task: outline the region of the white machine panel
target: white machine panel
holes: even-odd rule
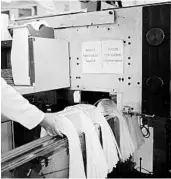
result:
[[[33,41],[34,58],[35,68],[35,92],[51,90],[70,87],[69,66],[68,46],[68,42],[67,42],[63,40],[51,39],[39,38],[35,38],[35,41]]]

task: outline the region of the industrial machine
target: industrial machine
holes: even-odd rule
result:
[[[146,141],[143,147],[134,155],[132,160],[136,163],[137,168],[145,168],[155,176],[169,176],[169,171],[171,168],[171,88],[171,62],[170,51],[171,47],[170,34],[170,21],[171,3],[161,3],[142,6],[137,6],[85,13],[76,13],[44,17],[40,17],[16,20],[16,22],[19,26],[39,20],[45,21],[48,25],[54,29],[54,39],[49,40],[42,38],[32,37],[34,53],[35,69],[35,83],[32,91],[26,90],[24,93],[26,98],[30,99],[37,98],[42,99],[46,97],[45,105],[49,99],[46,91],[49,91],[49,97],[57,100],[48,104],[55,107],[55,111],[60,110],[60,103],[64,107],[74,103],[73,96],[74,91],[79,91],[81,97],[80,102],[93,104],[100,99],[105,97],[115,99],[117,105],[120,110],[124,109],[124,113],[142,117],[143,123],[142,130],[147,130]],[[10,160],[14,162],[19,156],[12,157],[12,151],[2,155],[2,169],[3,173]],[[37,157],[40,157],[39,153],[32,155],[31,151],[30,156],[25,154],[28,160],[23,159],[26,163]],[[66,177],[66,172],[61,174],[59,170],[58,177]],[[38,139],[40,145],[44,139]],[[50,53],[50,58],[44,55]],[[51,76],[46,75],[51,71]],[[28,93],[44,92],[33,94]],[[17,152],[17,148],[13,150]]]

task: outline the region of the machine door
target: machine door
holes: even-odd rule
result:
[[[35,92],[51,90],[55,89],[64,88],[70,87],[69,68],[68,44],[68,42],[62,40],[52,39],[39,38],[35,38],[35,40],[33,40],[33,52],[35,67]]]

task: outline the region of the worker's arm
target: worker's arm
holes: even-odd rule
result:
[[[53,135],[58,135],[62,136],[62,134],[59,129],[59,127],[56,121],[55,120],[55,114],[46,114],[41,111],[35,106],[29,103],[29,101],[22,97],[22,95],[16,91],[15,90],[15,89],[8,85],[2,77],[1,78],[1,113],[5,116],[12,120],[17,122],[29,129],[31,129],[35,127],[39,124],[50,134]]]
[[[4,79],[2,77],[1,80],[1,113],[10,119],[14,121],[18,122],[22,125],[29,129],[31,129],[35,127],[40,123],[42,122],[45,117],[45,114],[33,105],[32,105],[16,91],[15,90],[15,89],[8,85]]]

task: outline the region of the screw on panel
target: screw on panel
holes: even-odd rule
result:
[[[131,77],[128,77],[128,79],[131,79]]]
[[[99,26],[96,27],[99,28]]]
[[[110,28],[107,29],[110,30]]]
[[[77,57],[77,60],[79,60],[79,57]]]
[[[109,14],[112,15],[113,13],[113,11],[109,11]]]
[[[76,64],[79,65],[79,63]]]
[[[131,63],[128,63],[128,65],[131,65]]]
[[[131,83],[128,83],[128,85],[131,85]]]
[[[124,81],[124,78],[120,79],[123,81]]]
[[[131,45],[131,42],[128,42],[128,45]]]
[[[137,82],[138,85],[140,85],[140,82]]]
[[[128,40],[129,39],[132,37],[128,36]]]
[[[124,43],[126,43],[125,39],[123,42]]]
[[[131,57],[128,57],[128,59],[131,59]]]
[[[79,88],[79,85],[77,85],[77,88]]]
[[[121,81],[121,78],[118,78],[119,81]]]

